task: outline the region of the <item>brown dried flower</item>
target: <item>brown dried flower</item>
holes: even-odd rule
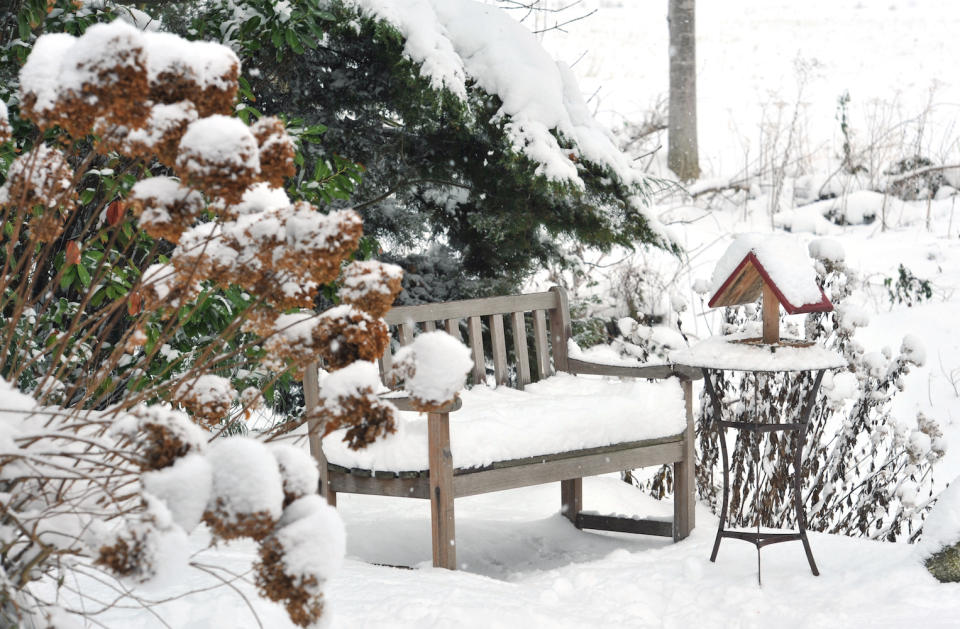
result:
[[[356,361],[374,361],[382,356],[389,341],[389,332],[385,323],[351,306],[346,305],[330,309],[320,315],[314,334],[315,345],[320,356],[324,358],[330,370],[336,370],[347,366]]]
[[[371,260],[369,261],[355,261],[346,266],[341,276],[342,286],[338,293],[343,302],[354,306],[368,313],[374,317],[382,317],[390,308],[402,288],[402,270],[398,266]]]
[[[296,171],[294,160],[296,152],[295,143],[286,131],[284,124],[277,117],[263,117],[250,128],[258,143],[260,156],[261,176],[262,180],[277,188],[282,188],[286,178],[293,177]]]

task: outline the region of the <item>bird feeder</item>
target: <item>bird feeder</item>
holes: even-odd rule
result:
[[[780,305],[790,314],[832,311],[834,307],[816,281],[815,273],[797,273],[797,264],[809,266],[809,258],[798,260],[796,256],[786,260],[777,259],[778,251],[774,245],[764,249],[761,245],[749,248],[734,269],[723,281],[709,301],[710,308],[754,303],[759,296],[762,302],[762,343],[772,345],[780,344],[779,323],[779,311]],[[796,303],[798,296],[819,295],[819,300],[800,299],[803,303]],[[760,258],[769,261],[765,265]],[[788,299],[787,295],[792,295],[794,300]],[[776,264],[768,263],[775,258]]]

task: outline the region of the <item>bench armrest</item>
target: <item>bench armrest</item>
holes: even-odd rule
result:
[[[702,378],[702,370],[682,365],[673,365],[669,364],[659,365],[630,366],[622,365],[610,365],[581,360],[582,359],[568,358],[568,371],[578,374],[660,379],[672,376],[678,376],[685,379],[694,380]]]
[[[383,396],[380,399],[391,402],[399,411],[407,411],[416,412],[419,410],[414,408],[411,398],[404,396],[393,397]],[[462,400],[458,397],[438,410],[431,412],[442,413],[447,413],[459,410],[462,406]]]

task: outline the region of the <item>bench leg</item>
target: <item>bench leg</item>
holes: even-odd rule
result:
[[[582,494],[582,477],[573,479],[561,481],[561,513],[567,518],[576,526],[577,524],[577,516],[582,510],[583,505]]]
[[[456,570],[456,562],[454,503],[452,458],[449,435],[449,413],[428,413],[429,473],[431,509],[433,566]]]
[[[684,380],[682,384],[685,399],[687,426],[684,436],[684,460],[673,463],[674,485],[674,528],[673,532],[674,542],[687,538],[695,525],[695,478],[694,461],[695,457],[694,442],[692,381]]]

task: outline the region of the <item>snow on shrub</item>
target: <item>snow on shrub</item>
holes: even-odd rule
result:
[[[270,449],[277,461],[280,473],[283,480],[284,508],[294,501],[317,492],[320,477],[316,460],[303,448],[288,444],[271,444]]]
[[[293,139],[289,136],[283,123],[277,117],[263,117],[251,127],[251,131],[255,137],[258,145],[260,161],[260,174],[263,180],[277,188],[282,188],[286,179],[292,177],[295,173],[295,166],[294,161],[296,149]]]
[[[352,262],[344,268],[341,277],[342,285],[340,295],[343,302],[354,306],[377,318],[381,317],[388,311],[401,290],[402,270],[398,266],[373,260]]]
[[[918,546],[918,552],[923,558],[927,568],[940,582],[960,582],[960,477],[957,477],[938,497],[933,509],[927,517],[922,529],[921,542]]]
[[[261,540],[270,534],[281,513],[284,499],[282,479],[277,461],[267,446],[253,439],[242,437],[232,437],[214,441],[206,455],[213,471],[212,491],[203,518],[217,536],[226,539],[245,537]]]
[[[200,522],[210,499],[213,476],[211,465],[204,456],[197,454],[189,454],[175,460],[172,465],[158,470],[145,472],[141,477],[141,482],[145,491],[161,500],[170,512],[172,520],[186,532],[192,531]]]
[[[12,138],[12,128],[11,128],[8,116],[8,110],[6,104],[2,101],[0,101],[0,144],[10,141]]]
[[[261,544],[260,561],[255,567],[257,584],[262,595],[285,606],[291,620],[298,626],[313,626],[315,619],[321,616],[324,610],[323,585],[340,567],[345,550],[345,534],[342,522],[337,512],[318,496],[312,495],[298,499],[286,509],[276,531]]]
[[[189,414],[205,425],[212,428],[226,418],[235,401],[239,396],[227,378],[211,374],[203,374],[195,378],[185,380],[172,390],[171,398],[185,408]]]
[[[197,120],[189,124],[179,143],[179,150],[175,165],[175,172],[186,183],[201,190],[209,197],[221,197],[229,203],[241,201],[244,191],[253,183],[260,170],[259,154],[256,139],[246,125],[238,119],[220,114]]]
[[[357,361],[368,361],[375,360],[383,355],[389,341],[387,326],[383,321],[349,305],[344,305],[329,309],[320,315],[315,333],[316,341],[319,346],[319,355],[326,360],[328,368],[332,370],[343,368]]]
[[[360,449],[384,435],[395,432],[397,409],[389,402],[380,398],[377,392],[382,388],[376,363],[358,361],[326,376],[321,384],[320,417],[325,423],[324,432],[328,433],[342,427],[348,427],[344,439],[352,449]]]
[[[424,412],[440,408],[455,399],[459,391],[464,388],[467,374],[473,366],[469,350],[459,341],[444,331],[433,331],[418,335],[411,344],[398,351],[394,358],[394,375],[404,382],[404,389],[408,392],[415,407]]]

